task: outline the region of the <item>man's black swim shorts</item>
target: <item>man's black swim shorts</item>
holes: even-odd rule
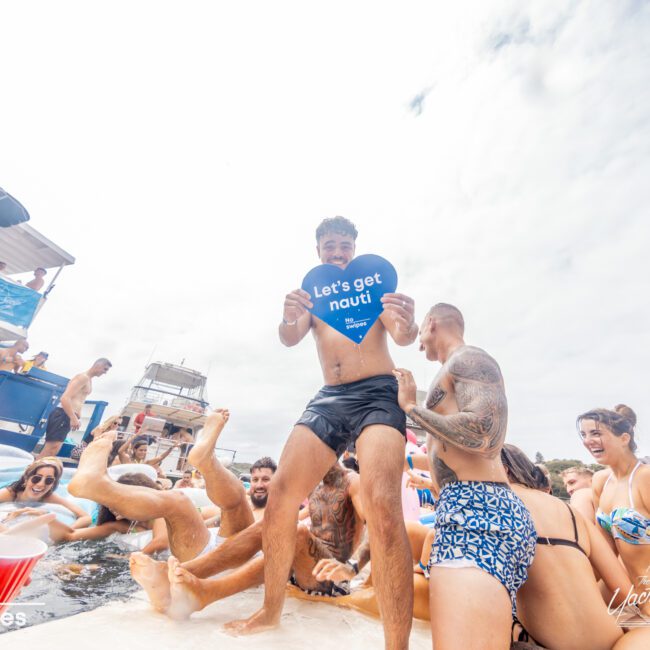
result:
[[[61,442],[65,441],[67,435],[71,429],[70,419],[63,409],[61,407],[57,407],[49,415],[46,427],[46,442]]]
[[[355,441],[366,426],[378,424],[386,425],[398,430],[402,435],[406,435],[406,416],[397,403],[398,388],[397,381],[392,375],[381,375],[346,384],[324,386],[308,404],[303,414],[296,424],[307,426],[339,456],[351,442]]]

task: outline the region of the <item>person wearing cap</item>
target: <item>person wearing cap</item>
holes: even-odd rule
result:
[[[41,370],[46,370],[45,363],[49,357],[48,353],[41,351],[35,356],[31,359],[27,361],[23,364],[21,372],[26,375],[32,368],[37,368]]]
[[[44,285],[44,279],[43,279],[47,272],[45,268],[39,266],[34,272],[34,279],[27,283],[26,287],[30,288],[35,291],[40,291]]]

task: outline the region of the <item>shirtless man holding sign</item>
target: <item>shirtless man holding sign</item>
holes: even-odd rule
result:
[[[420,348],[429,360],[444,364],[432,384],[424,408],[416,404],[416,385],[411,373],[403,368],[394,371],[399,383],[399,403],[406,413],[428,433],[429,460],[441,490],[436,511],[435,537],[429,562],[431,619],[434,647],[438,650],[452,648],[509,649],[512,617],[516,610],[515,592],[524,583],[535,552],[536,534],[530,514],[509,486],[500,455],[506,433],[507,405],[503,380],[498,363],[483,350],[464,343],[464,321],[460,311],[452,305],[439,303],[430,310],[420,330]]]
[[[287,348],[297,344],[312,330],[326,384],[310,403],[290,434],[270,488],[263,528],[263,543],[265,559],[265,594],[263,607],[247,620],[230,623],[227,628],[234,634],[255,632],[279,625],[296,539],[296,524],[299,505],[320,481],[350,442],[355,440],[360,469],[361,497],[365,513],[373,561],[373,575],[383,619],[386,647],[397,649],[407,648],[410,631],[413,593],[411,555],[401,509],[401,480],[405,441],[405,417],[397,402],[397,383],[392,375],[394,367],[387,346],[387,331],[398,346],[410,345],[417,336],[413,300],[402,294],[385,294],[382,298],[384,309],[359,346],[307,311],[313,306],[308,292],[298,289],[287,295],[278,337]],[[316,231],[317,252],[322,263],[345,269],[355,256],[356,228],[346,218],[325,219]]]

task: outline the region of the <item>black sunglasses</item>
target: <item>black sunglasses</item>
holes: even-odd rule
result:
[[[43,479],[45,485],[48,486],[52,485],[56,479],[50,476],[44,477],[41,475],[36,474],[29,478],[30,482],[35,485],[39,484],[42,479]]]

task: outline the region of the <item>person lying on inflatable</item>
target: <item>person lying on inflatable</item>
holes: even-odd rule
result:
[[[72,525],[72,529],[83,528],[91,523],[91,517],[77,504],[56,494],[63,471],[63,466],[60,460],[54,457],[44,457],[30,464],[19,479],[0,490],[0,503],[24,503],[28,508],[30,504],[54,504],[68,509],[77,518]],[[27,513],[25,508],[18,508],[8,515],[9,520]]]

